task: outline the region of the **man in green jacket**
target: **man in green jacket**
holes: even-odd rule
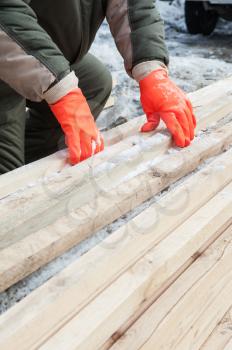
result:
[[[172,135],[177,146],[184,147],[189,145],[194,136],[195,121],[191,104],[182,91],[169,79],[167,70],[168,56],[164,41],[164,30],[163,23],[155,7],[153,0],[45,0],[0,0],[0,174],[9,171],[54,152],[64,145],[64,137],[69,150],[70,164],[75,164],[104,149],[104,143],[94,121],[102,110],[111,92],[112,83],[110,74],[98,59],[87,53],[102,22],[106,18],[119,51],[124,59],[126,72],[140,84],[141,102],[147,117],[147,122],[140,131],[147,132],[155,129],[161,118],[165,122]],[[29,118],[26,113],[26,105],[28,109]]]

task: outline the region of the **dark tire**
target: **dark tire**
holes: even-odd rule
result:
[[[215,11],[209,10],[205,10],[204,6],[202,1],[192,1],[186,0],[185,3],[185,19],[187,28],[190,34],[198,34],[209,35],[212,33],[216,26],[218,19],[218,15]]]

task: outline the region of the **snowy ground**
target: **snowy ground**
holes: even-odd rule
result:
[[[166,41],[170,54],[170,74],[173,80],[182,88],[187,92],[194,91],[211,83],[232,74],[232,23],[221,20],[218,25],[214,33],[208,37],[204,37],[201,35],[189,35],[186,30],[184,16],[183,0],[175,0],[171,6],[168,1],[157,1],[159,10],[165,22],[166,34]],[[123,117],[123,119],[129,119],[141,115],[142,111],[139,101],[139,89],[135,82],[125,75],[123,61],[116,48],[109,31],[108,26],[105,22],[98,34],[91,50],[94,54],[104,62],[117,80],[116,94],[117,102],[115,108],[115,113],[109,112],[106,117],[104,113],[100,118],[98,122],[101,127],[109,126],[115,121],[114,118]]]
[[[232,75],[232,24],[221,20],[214,33],[210,37],[192,36],[187,33],[184,22],[183,6],[176,0],[171,6],[166,2],[159,2],[158,7],[165,21],[167,43],[170,53],[171,58],[170,63],[170,73],[173,79],[187,92],[193,91],[227,76]],[[137,84],[132,80],[128,78],[124,71],[123,62],[116,49],[110,34],[107,24],[104,23],[91,50],[94,54],[104,62],[117,80],[117,85],[114,92],[116,99],[114,111],[110,110],[104,113],[98,120],[99,125],[103,128],[108,127],[117,120],[116,118],[121,117],[128,119],[141,115],[142,111],[139,102],[139,92]],[[155,198],[149,201],[111,225],[97,233],[95,237],[76,247],[62,256],[38,271],[4,293],[0,293],[0,314],[4,311],[54,275],[80,256],[103,238],[137,214],[155,200]]]

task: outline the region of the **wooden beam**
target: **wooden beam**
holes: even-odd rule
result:
[[[190,147],[176,153],[167,154],[153,162],[147,162],[154,152],[149,150],[143,155],[144,165],[138,173],[134,172],[134,164],[132,160],[132,177],[125,178],[126,171],[130,173],[128,167],[120,168],[108,177],[100,178],[100,182],[96,182],[96,187],[104,190],[95,192],[94,205],[85,202],[91,200],[91,189],[87,185],[78,191],[73,190],[70,197],[64,198],[62,203],[58,200],[57,205],[52,207],[53,212],[48,214],[53,218],[54,222],[41,230],[37,228],[41,217],[38,212],[33,221],[29,214],[28,225],[24,222],[8,234],[0,234],[1,239],[0,244],[2,248],[0,252],[0,291],[4,290],[11,285],[78,243],[91,235],[95,231],[110,223],[157,193],[183,176],[194,170],[203,160],[218,154],[232,142],[232,123],[231,123],[201,138]],[[15,209],[6,205],[4,213],[9,217],[8,210],[14,220],[20,201]],[[27,202],[24,208],[29,208],[31,202]],[[9,226],[9,221],[5,220],[5,227]],[[48,213],[44,210],[45,219]],[[56,220],[57,215],[61,217]],[[43,205],[42,201],[39,210]]]
[[[125,181],[127,176],[135,177],[136,173],[135,169],[144,165],[148,168],[147,163],[154,160],[159,161],[158,156],[167,151],[170,145],[170,138],[166,135],[159,134],[159,138],[153,137],[147,137],[139,140],[137,144],[131,147],[126,146],[126,150],[121,152],[119,156],[111,157],[112,153],[108,153],[109,160],[96,165],[94,164],[88,166],[84,164],[82,168],[72,168],[72,174],[68,173],[64,171],[57,177],[51,179],[18,195],[15,195],[0,202],[0,219],[1,223],[0,242],[0,250],[20,240],[34,232],[52,223],[57,219],[63,216],[67,216],[67,211],[76,210],[80,210],[85,204],[96,202],[97,198],[107,196],[106,192],[110,193],[111,189],[116,188]],[[85,172],[82,170],[85,166]]]
[[[231,338],[229,342],[228,342],[223,350],[231,350],[232,348],[232,340]]]
[[[41,179],[44,179],[62,171],[63,170],[69,167],[67,160],[67,150],[66,149],[57,152],[51,155],[37,161],[31,163],[27,165],[14,170],[6,174],[0,175],[0,199],[1,199],[21,189],[35,185],[36,182]],[[104,135],[106,145],[112,145],[117,142],[111,139],[116,136],[118,132],[117,128],[113,128],[115,129],[103,133]],[[110,96],[106,104],[105,109],[107,109],[113,106],[115,102],[114,96]],[[114,86],[117,84],[113,81]],[[17,181],[14,180],[17,176]]]
[[[67,162],[67,150],[60,151],[52,155],[22,167],[0,176],[0,200],[21,189],[25,190],[35,186],[39,186],[41,181],[44,186],[50,179],[52,179],[60,173],[63,172],[70,176],[75,176],[81,172],[88,172],[90,166],[95,166],[112,158],[116,155],[134,145],[135,145],[139,142],[138,137],[142,135],[137,136],[133,135],[132,136],[122,140],[119,145],[117,142],[111,144],[110,147],[106,144],[106,150],[85,161],[73,167],[70,167]],[[119,132],[118,127],[105,133],[104,134],[106,141],[116,136]],[[153,133],[147,136],[155,135]],[[17,176],[17,182],[14,180]]]
[[[141,138],[148,138],[154,135],[157,132],[154,132],[149,135],[132,134],[126,138],[126,130],[130,128],[130,121],[124,127],[124,134],[121,130],[121,125],[113,129],[103,133],[106,147],[105,151],[98,154],[84,162],[81,163],[74,167],[70,167],[67,162],[67,150],[63,150],[37,161],[0,176],[0,200],[21,189],[24,190],[38,185],[42,182],[47,183],[51,177],[52,178],[61,172],[65,172],[70,175],[76,176],[77,173],[81,172],[86,172],[90,166],[95,166],[112,158],[117,154],[139,143]],[[164,129],[162,125],[158,130],[158,133]],[[17,176],[17,182],[14,180]]]
[[[6,201],[0,201],[0,217],[2,225],[1,228],[0,246],[2,249],[32,233],[35,227],[39,229],[44,227],[51,223],[59,217],[67,210],[67,202],[70,203],[70,198],[75,197],[77,205],[83,204],[80,197],[84,197],[86,201],[95,198],[96,194],[89,184],[96,183],[96,176],[92,174],[93,172],[99,176],[104,173],[107,168],[112,167],[112,157],[119,152],[121,155],[124,148],[128,149],[128,144],[126,141],[125,145],[116,145],[113,149],[106,152],[109,158],[104,158],[104,153],[96,157],[93,164],[89,161],[78,167],[69,168],[61,172],[60,176],[46,180],[36,186],[29,188],[22,193],[13,197]],[[164,135],[162,140],[154,138],[154,144],[147,143],[148,149],[148,159],[152,159],[166,152],[170,144],[170,137]],[[135,152],[136,156],[131,164],[133,168],[139,165],[142,156],[145,160],[142,148],[137,144],[139,151]],[[128,164],[125,160],[120,164],[120,179],[128,172]],[[84,195],[86,191],[85,183],[90,189],[89,195]],[[115,167],[114,165],[111,173],[116,177]],[[107,176],[112,184],[112,177],[107,171]],[[142,138],[140,134],[138,142],[141,146]],[[214,116],[219,118],[219,113]],[[124,173],[122,168],[124,162]],[[85,176],[87,172],[90,176]],[[51,212],[47,216],[47,211]],[[4,236],[7,237],[4,242]],[[101,163],[105,160],[105,164]],[[10,219],[14,216],[14,220]],[[39,221],[35,219],[39,217]],[[205,116],[202,121],[207,117]]]
[[[157,244],[164,239],[195,212],[206,203],[219,191],[232,180],[232,151],[228,151],[194,175],[190,177],[126,225],[115,232],[101,243],[87,253],[79,260],[70,266],[27,297],[0,318],[1,335],[0,340],[0,348],[10,350],[17,343],[20,350],[33,349],[56,332],[75,316],[85,306],[124,272]],[[151,227],[155,226],[156,234],[149,234]],[[28,325],[30,325],[30,335],[28,338]],[[143,233],[146,228],[146,234]]]
[[[188,95],[192,102],[195,107],[197,106],[201,106],[204,104],[210,104],[210,103],[215,101],[216,98],[224,96],[226,93],[228,96],[232,96],[232,89],[231,85],[232,81],[232,77],[228,77],[228,78],[221,80],[209,85],[194,92],[189,93]],[[199,101],[200,100],[203,102],[199,103]]]
[[[197,133],[201,130],[207,129],[210,125],[215,125],[218,121],[220,124],[220,119],[218,119],[219,114],[220,115],[224,115],[224,119],[225,118],[232,114],[231,113],[231,108],[232,104],[231,97],[225,99],[228,99],[228,103],[227,105],[222,97],[221,100],[216,100],[214,105],[208,105],[202,108],[202,106],[198,111],[196,108],[196,114],[197,116],[204,115],[204,118],[200,120],[202,121],[197,125]]]
[[[201,256],[177,280],[142,316],[128,331],[123,337],[110,348],[112,350],[125,350],[130,349],[137,350],[160,349],[179,350],[185,350],[191,348],[191,350],[199,350],[214,328],[231,305],[232,281],[232,226]]]
[[[34,184],[38,182],[41,179],[46,182],[46,179],[61,171],[63,171],[67,168],[72,169],[67,164],[66,160],[67,156],[66,151],[62,151],[55,154],[4,175],[0,175],[0,199],[9,195],[19,190],[19,188],[26,188],[29,183]],[[198,129],[202,129],[206,127],[205,119],[215,122],[219,120],[231,111],[231,86],[232,78],[227,78],[188,95],[191,99],[197,115],[199,124]],[[106,141],[106,145],[110,146],[121,141],[130,136],[137,135],[141,126],[145,120],[145,116],[132,119],[128,123],[119,126],[105,133],[104,137]],[[224,111],[221,110],[221,106],[217,109],[218,104],[220,105],[224,104]],[[212,108],[214,112],[211,119],[209,112]],[[17,182],[14,180],[17,176]],[[222,117],[221,113],[225,113]]]
[[[201,348],[201,350],[213,350],[211,349],[219,350],[223,350],[232,338],[232,309],[230,309],[223,318],[218,324],[204,344]]]
[[[171,234],[166,240],[164,240],[122,275],[111,285],[105,290],[85,308],[44,344],[41,346],[41,350],[61,350],[65,348],[65,344],[68,344],[69,350],[86,349],[84,350],[98,349],[103,346],[112,334],[121,334],[120,329],[128,320],[132,319],[136,316],[143,314],[145,305],[151,305],[154,301],[154,295],[160,294],[163,286],[167,287],[168,281],[182,272],[193,262],[195,256],[201,254],[211,243],[217,239],[232,222],[231,211],[232,213],[232,183],[231,183]],[[157,233],[156,228],[149,233],[153,236]],[[160,224],[164,223],[165,216]],[[129,347],[126,349],[133,349],[133,347]],[[117,259],[122,259],[119,255]]]
[[[98,173],[98,177],[105,172],[105,168],[112,166],[112,159],[116,154],[120,154],[136,141],[130,140],[128,142],[123,142],[111,149],[111,147],[105,152],[76,167],[63,169],[64,163],[64,157],[63,153],[58,153],[62,161],[61,167],[59,167],[60,175],[49,177],[50,171],[54,171],[55,164],[51,161],[51,168],[47,171],[39,162],[35,164],[35,170],[33,165],[30,166],[39,174],[44,170],[44,180],[35,186],[29,187],[22,193],[9,199],[6,206],[5,201],[0,201],[0,217],[2,224],[1,234],[10,237],[10,231],[17,231],[16,236],[19,240],[22,236],[19,231],[19,225],[24,225],[34,217],[40,215],[40,219],[36,226],[38,229],[44,227],[56,219],[51,215],[45,215],[44,211],[55,205],[60,207],[60,211],[53,210],[51,211],[59,217],[62,211],[66,209],[67,201],[71,197],[67,195],[68,190],[74,198],[74,190],[80,193],[79,188],[83,186],[83,178],[85,183],[93,181],[92,173]],[[205,127],[205,124],[210,125],[213,119],[214,122],[226,116],[231,109],[231,95],[225,95],[224,99],[228,99],[226,103],[222,98],[219,103],[224,107],[222,112],[220,104],[219,111],[215,100],[213,106],[208,107],[209,112],[199,116],[199,128]],[[163,136],[163,140],[155,139],[156,147],[153,144],[154,154],[150,154],[151,157],[157,157],[157,155],[166,152],[170,145],[171,139],[167,136]],[[13,180],[16,184],[15,177],[17,177],[17,183],[20,184],[20,170],[16,170],[15,174],[7,174],[0,178],[5,192],[9,188],[7,182]],[[31,233],[36,225],[28,223],[28,228],[22,228],[24,236]],[[146,136],[137,135],[137,146],[141,149],[137,156],[141,156],[142,150],[140,146]],[[29,182],[30,170],[27,175],[23,175]],[[44,160],[47,168],[50,157]],[[112,133],[121,133],[118,127]],[[124,170],[128,172],[128,164],[125,164]],[[122,126],[123,129],[127,130],[127,126]],[[152,149],[152,141],[150,147],[150,152]],[[78,196],[78,203],[81,201]],[[51,159],[55,162],[55,157]],[[137,161],[142,160],[137,157]],[[139,165],[134,163],[134,167]],[[14,220],[10,220],[13,215]],[[85,176],[88,172],[89,176]],[[216,105],[216,112],[214,110]]]

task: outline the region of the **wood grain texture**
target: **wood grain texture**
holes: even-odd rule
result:
[[[180,274],[189,265],[194,261],[196,255],[200,255],[211,243],[217,239],[232,222],[231,211],[232,213],[232,182],[203,207],[187,220],[170,235],[122,275],[67,324],[44,344],[41,346],[41,350],[63,350],[68,343],[68,350],[88,350],[97,349],[104,345],[106,341],[110,338],[112,334],[121,334],[120,329],[128,320],[136,315],[142,314],[144,310],[144,304],[148,305],[154,303],[154,294],[160,293],[162,286],[167,285],[169,280],[172,280],[172,276]],[[156,229],[149,234],[156,235]]]
[[[141,166],[138,171],[134,171],[134,152],[131,165],[115,168],[113,173],[108,176],[100,177],[94,184],[96,191],[94,200],[89,203],[94,194],[93,188],[87,184],[80,189],[74,190],[60,201],[53,197],[54,203],[52,207],[52,214],[48,208],[43,208],[45,219],[49,215],[49,222],[54,219],[52,223],[41,229],[37,226],[42,217],[38,214],[32,219],[28,220],[28,225],[24,222],[14,230],[7,234],[0,233],[0,275],[0,292],[5,289],[81,241],[93,234],[96,230],[105,226],[159,192],[166,187],[195,169],[206,159],[222,152],[232,141],[232,122],[201,138],[189,148],[157,158],[153,161],[154,152],[159,152],[159,146],[155,151],[148,149],[140,160]],[[19,209],[19,202],[14,210],[11,204],[5,207],[5,212],[13,221],[12,225],[15,225],[15,214]],[[20,201],[24,200],[26,208],[30,208],[30,199],[27,204],[26,197],[20,197]],[[5,227],[9,226],[9,220],[5,219]],[[152,138],[148,138],[148,145],[152,144]],[[132,172],[131,176],[125,176],[126,172]],[[38,208],[45,206],[42,201]],[[32,208],[30,212],[36,209]]]
[[[107,133],[106,139],[111,140],[112,143],[121,141],[108,148],[106,152],[96,156],[76,167],[63,168],[64,162],[64,153],[59,153],[62,165],[59,169],[60,173],[56,176],[51,175],[51,168],[55,171],[55,155],[49,163],[49,157],[42,161],[28,167],[28,169],[34,169],[39,174],[45,169],[43,164],[49,165],[49,171],[45,170],[45,174],[37,186],[33,185],[5,200],[0,200],[0,219],[1,223],[0,242],[0,249],[4,250],[12,245],[23,242],[34,233],[39,232],[54,224],[61,217],[68,217],[72,222],[73,216],[82,216],[85,209],[92,216],[99,201],[108,197],[114,198],[114,188],[125,190],[125,186],[121,185],[127,175],[133,174],[134,169],[146,166],[145,173],[148,169],[147,163],[165,153],[171,145],[170,136],[164,135],[157,137],[157,133],[148,135],[139,135],[128,137],[131,133],[132,121],[125,125],[121,126]],[[228,89],[227,79],[224,83],[219,95],[224,94],[218,103],[214,103],[210,106],[206,105],[209,101],[204,97],[202,104],[199,108],[198,123],[199,128],[203,127],[224,117],[228,114],[229,107],[231,103],[231,96]],[[136,199],[126,197],[122,198],[123,204],[116,202],[116,208],[107,213],[109,220],[100,226],[98,221],[94,218],[93,231],[114,220],[152,196],[157,190],[150,190],[149,175],[139,176],[139,181],[144,182],[146,187],[140,189],[146,193],[140,199],[136,191]],[[42,264],[46,263],[90,235],[89,231],[75,236],[75,240],[69,239],[62,245],[57,241],[57,249],[52,249],[53,254],[47,251],[43,252],[51,259],[46,259]],[[21,180],[21,171],[16,169],[15,176],[11,173],[1,179],[2,186],[7,189],[7,182],[13,176],[14,182],[19,184]],[[19,278],[23,278],[40,266],[41,262],[33,265],[30,271],[25,271],[24,275],[18,274]],[[214,87],[209,87],[205,90],[213,95]],[[134,176],[134,184],[138,181],[138,176]],[[19,279],[12,279],[11,285]],[[162,184],[159,190],[164,188],[166,184]],[[29,181],[30,171],[26,176]],[[126,184],[130,187],[132,181]],[[21,169],[23,174],[25,169]]]
[[[163,349],[176,350],[199,350],[202,345],[211,333],[224,314],[231,306],[232,302],[231,298],[232,288],[232,226],[228,230],[178,278],[176,282],[159,298],[127,332],[123,337],[110,348],[112,350],[122,350],[126,349],[141,350],[154,349],[159,350]]]
[[[223,318],[217,325],[206,341],[201,348],[201,350],[213,350],[211,349],[220,350],[224,350],[227,344],[231,341],[232,337],[232,309],[230,309]]]
[[[1,224],[0,241],[0,248],[4,248],[18,241],[37,230],[41,229],[52,223],[63,215],[67,215],[67,210],[77,209],[81,208],[84,204],[93,203],[99,195],[104,196],[106,191],[110,192],[111,188],[118,187],[130,173],[134,174],[136,168],[154,159],[158,161],[158,157],[166,152],[170,145],[170,138],[166,135],[159,134],[158,138],[148,135],[144,137],[140,136],[136,140],[127,142],[116,144],[110,152],[106,152],[107,156],[102,153],[98,155],[90,161],[82,164],[78,167],[69,168],[67,171],[63,171],[57,176],[39,184],[20,193],[0,201],[0,220]],[[119,155],[114,155],[115,148],[117,148]]]
[[[133,265],[151,249],[165,238],[213,197],[217,193],[231,181],[232,173],[232,151],[228,151],[217,158],[214,162],[186,180],[157,202],[123,227],[115,232],[101,243],[84,255],[81,259],[70,266],[23,300],[0,318],[0,348],[9,350],[13,348],[16,343],[20,350],[29,349],[35,349],[74,317],[92,300],[124,272]],[[149,234],[151,228],[156,230],[156,235]],[[28,325],[30,325],[30,336],[28,336]],[[175,210],[172,209],[175,202]]]
[[[230,340],[226,345],[223,350],[231,350],[232,348],[232,339],[230,339]]]
[[[29,183],[33,184],[39,180],[43,181],[43,179],[51,176],[55,173],[62,171],[68,167],[66,159],[67,155],[66,151],[62,151],[16,170],[0,176],[0,199],[7,196],[12,193],[16,192],[19,188],[23,188],[27,187]],[[232,78],[228,78],[215,83],[188,95],[191,100],[198,118],[198,130],[206,127],[205,119],[207,120],[211,119],[209,112],[212,108],[214,112],[211,121],[215,122],[221,118],[220,111],[217,106],[223,104],[225,109],[225,115],[232,110],[228,108],[231,106],[232,90],[231,86]],[[107,146],[110,146],[121,141],[130,136],[138,134],[139,129],[145,120],[145,115],[138,118],[135,118],[126,123],[104,133],[105,142]],[[17,182],[14,180],[17,176]]]

